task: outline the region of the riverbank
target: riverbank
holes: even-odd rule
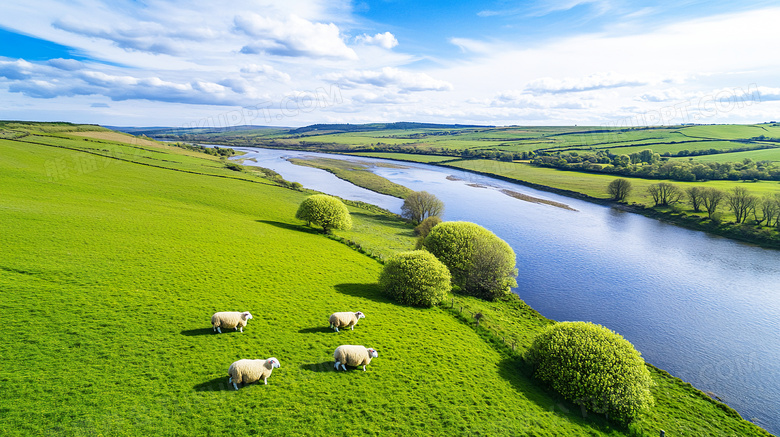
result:
[[[492,171],[475,169],[463,164],[470,161],[457,159],[440,162],[427,160],[422,162],[402,156],[394,157],[363,153],[359,154],[342,153],[351,156],[363,156],[381,159],[387,159],[455,169],[514,183],[520,184],[537,190],[608,206],[624,211],[638,214],[688,229],[702,232],[769,249],[780,249],[780,233],[765,228],[761,229],[745,224],[736,224],[722,220],[717,222],[685,210],[679,209],[652,207],[636,201],[630,203],[618,202],[609,199],[588,194],[584,192],[534,182],[514,176],[506,175],[512,171],[506,163],[493,162],[490,166]],[[650,184],[660,182],[655,180],[642,180],[643,183],[637,183],[637,178],[627,178],[637,185],[636,191],[644,189]],[[597,175],[603,187],[616,177]],[[543,172],[562,172],[561,170],[543,169],[537,169]],[[561,184],[566,185],[565,178],[560,178]],[[592,192],[592,186],[588,191]],[[647,197],[641,197],[642,201]]]

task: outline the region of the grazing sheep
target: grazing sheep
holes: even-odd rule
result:
[[[233,328],[242,332],[247,323],[248,320],[253,318],[249,312],[218,312],[212,315],[211,320],[213,330],[221,333],[221,327],[229,328]]]
[[[354,326],[358,323],[359,319],[366,317],[362,312],[359,311],[354,313],[352,312],[338,312],[331,314],[329,318],[330,326],[333,329],[337,332],[339,332],[339,327],[349,327],[354,331]]]
[[[260,359],[243,359],[233,362],[230,366],[228,370],[229,379],[228,383],[233,385],[235,390],[239,390],[237,384],[246,384],[255,382],[262,379],[267,386],[267,378],[271,375],[273,368],[280,368],[280,363],[276,358],[272,357],[264,360]]]
[[[343,370],[347,371],[345,365],[356,366],[362,366],[364,371],[366,371],[366,365],[370,364],[372,358],[378,357],[378,351],[372,348],[366,348],[361,345],[341,345],[334,351],[335,367],[337,371],[340,365]]]

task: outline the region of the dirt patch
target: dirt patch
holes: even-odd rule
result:
[[[506,189],[501,189],[500,191],[505,194],[518,199],[534,203],[538,203],[545,204],[572,211],[577,211],[577,210],[563,203],[558,202],[545,199],[538,198],[514,191]]]

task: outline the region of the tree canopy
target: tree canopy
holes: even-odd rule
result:
[[[609,183],[607,191],[611,198],[613,200],[621,202],[626,200],[632,189],[632,185],[630,181],[622,178],[618,178]]]
[[[446,297],[451,287],[450,283],[451,277],[447,267],[443,264],[431,253],[421,250],[398,253],[387,261],[380,275],[379,282],[385,293],[400,303],[416,306],[429,307],[436,305]]]
[[[416,224],[420,224],[424,220],[429,217],[440,216],[444,210],[444,203],[434,195],[425,191],[420,191],[409,194],[405,199],[401,209],[402,213],[402,217],[409,219]]]
[[[606,414],[621,422],[629,422],[648,410],[655,403],[649,388],[654,384],[640,354],[631,343],[618,334],[602,326],[587,322],[562,322],[549,327],[537,336],[527,354],[528,359],[534,367],[534,373],[537,378],[548,383],[565,398],[594,412]]]
[[[450,271],[453,282],[463,293],[489,300],[494,300],[508,294],[511,288],[517,285],[515,278],[517,274],[515,253],[507,243],[488,230],[476,224],[468,222],[444,222],[433,227],[422,243],[422,247],[436,256]]]
[[[350,229],[352,225],[351,216],[346,206],[342,201],[335,197],[322,194],[316,194],[305,199],[300,205],[295,217],[298,219],[306,221],[308,225],[315,224],[323,227],[323,233],[328,233],[333,229]]]

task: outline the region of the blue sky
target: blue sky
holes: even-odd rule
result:
[[[644,2],[612,0],[486,1],[425,1],[265,0],[221,2],[198,0],[70,0],[4,0],[0,9],[0,118],[136,126],[228,126],[242,124],[289,126],[335,122],[413,121],[502,125],[647,125],[689,123],[756,123],[780,118],[780,60],[775,55],[780,38],[780,3],[763,1],[668,1]]]

